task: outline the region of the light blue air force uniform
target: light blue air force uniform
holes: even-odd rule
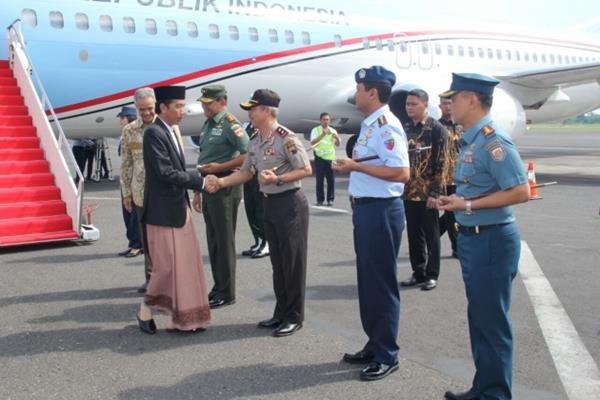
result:
[[[403,203],[400,197],[405,186],[401,183],[386,181],[358,172],[350,172],[349,192],[353,199],[354,242],[357,261],[357,276],[361,322],[364,330],[369,339],[364,350],[374,355],[375,361],[390,365],[397,362],[399,349],[397,343],[400,307],[400,300],[396,272],[396,264],[405,218]],[[358,159],[371,156],[378,157],[364,164],[392,167],[409,167],[406,135],[397,119],[385,105],[363,120],[360,133],[353,151],[352,159]]]
[[[520,253],[520,236],[516,226],[512,206],[490,209],[477,209],[470,215],[460,211],[455,212],[456,220],[461,225],[469,227],[479,226],[479,233],[460,233],[458,237],[458,250],[468,301],[468,317],[472,351],[476,371],[471,391],[482,400],[500,400],[511,399],[513,338],[510,318],[508,314],[511,300],[511,284],[517,272]],[[527,183],[527,179],[521,159],[514,144],[487,115],[464,133],[455,178],[457,185],[457,195],[467,198],[481,196]]]

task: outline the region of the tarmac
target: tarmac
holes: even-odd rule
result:
[[[237,304],[212,311],[212,325],[204,332],[193,334],[168,333],[161,329],[155,336],[143,335],[136,326],[135,314],[142,297],[135,291],[144,279],[142,256],[128,260],[115,255],[126,247],[117,180],[86,184],[85,203],[99,203],[92,222],[100,229],[101,239],[91,243],[62,243],[0,250],[0,399],[126,399],[442,399],[446,389],[468,389],[474,373],[466,319],[466,303],[459,262],[451,257],[448,238],[442,237],[442,269],[438,288],[428,293],[413,289],[401,290],[400,370],[379,382],[361,382],[358,378],[360,367],[340,362],[344,352],[360,350],[366,341],[359,319],[351,215],[347,192],[348,176],[337,176],[335,207],[310,207],[310,217],[305,326],[293,336],[275,339],[255,323],[272,315],[274,300],[270,259],[237,258]],[[520,275],[514,280],[512,314],[515,342],[514,367],[514,399],[527,400],[596,399],[600,356],[600,272],[598,268],[600,227],[600,132],[530,132],[517,141],[523,160],[535,162],[538,182],[558,181],[557,185],[540,189],[541,199],[515,207],[522,238],[534,261],[524,260]],[[237,254],[253,243],[242,205],[238,216]],[[207,284],[212,282],[202,215],[193,214],[202,247]],[[404,236],[398,261],[398,280],[410,276],[407,241]],[[303,180],[303,188],[311,204],[316,203],[313,177]],[[196,152],[186,147],[186,156],[190,170],[194,167]],[[557,300],[540,306],[540,297],[553,291]],[[564,312],[563,319],[546,319],[548,306],[551,312]],[[549,284],[537,295],[532,288],[539,281]],[[113,172],[118,175],[118,160],[112,147]],[[542,274],[533,279],[530,266],[537,264]],[[551,340],[554,333],[577,348]],[[165,325],[165,318],[158,316],[159,329]]]

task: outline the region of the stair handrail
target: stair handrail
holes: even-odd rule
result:
[[[28,65],[23,65],[30,78],[34,77],[33,85],[33,90],[37,92],[37,99],[40,103],[45,119],[50,131],[54,133],[52,137],[56,149],[61,157],[68,175],[71,177],[70,182],[72,188],[77,199],[77,209],[72,214],[74,230],[81,235],[81,218],[83,203],[83,184],[84,180],[83,175],[79,168],[72,152],[67,138],[57,117],[39,76],[27,51],[24,38],[20,28],[22,22],[21,19],[16,19],[7,27],[9,43],[9,62],[14,69],[16,47],[15,49],[15,45],[19,46]],[[74,166],[76,177],[74,182],[73,177],[65,159],[65,153],[70,165]],[[49,117],[50,115],[56,129],[52,129]],[[61,146],[65,146],[69,151],[63,151]]]

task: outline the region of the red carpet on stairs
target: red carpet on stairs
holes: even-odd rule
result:
[[[23,245],[78,238],[78,234],[73,230],[71,218],[67,215],[65,203],[61,200],[59,188],[54,185],[54,177],[50,171],[38,138],[19,88],[6,61],[0,61],[0,247]]]

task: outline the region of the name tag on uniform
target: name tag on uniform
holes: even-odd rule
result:
[[[465,163],[469,163],[469,164],[473,163],[473,153],[469,151],[467,152],[466,152],[463,158],[463,162]]]
[[[213,128],[211,131],[211,135],[214,136],[221,136],[223,131],[222,128]]]

